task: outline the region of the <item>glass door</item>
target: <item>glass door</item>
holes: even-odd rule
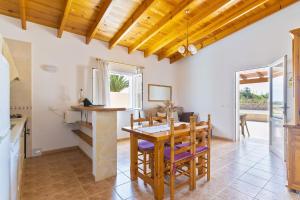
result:
[[[275,62],[270,65],[270,130],[270,150],[284,160],[285,156],[285,145],[286,135],[284,125],[286,121],[287,99],[287,92],[286,63],[286,56]]]

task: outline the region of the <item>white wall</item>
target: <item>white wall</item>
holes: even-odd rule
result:
[[[194,56],[183,60],[177,63],[178,67],[178,83],[177,81],[179,102],[187,110],[199,112],[202,118],[206,117],[207,113],[211,113],[214,127],[214,135],[220,136],[233,139],[235,134],[235,72],[238,71],[267,65],[286,54],[288,55],[288,62],[289,70],[291,70],[292,48],[289,31],[300,26],[300,1],[285,9],[266,18],[234,34],[207,47]],[[288,91],[289,101],[289,106],[291,106],[292,96],[291,87]],[[289,110],[289,117],[291,114],[291,110]]]
[[[144,107],[154,106],[146,101],[147,97],[147,84],[150,83],[172,85],[174,89],[174,99],[176,102],[176,83],[175,81],[176,65],[170,65],[168,61],[158,62],[154,56],[145,59],[140,51],[130,55],[127,53],[127,49],[122,47],[116,47],[112,50],[109,50],[106,43],[94,40],[88,45],[84,44],[85,38],[80,36],[65,32],[60,40],[56,35],[56,29],[49,28],[28,22],[27,31],[21,30],[20,20],[0,15],[0,32],[4,37],[33,43],[32,44],[32,87],[33,139],[32,143],[33,149],[41,147],[43,151],[76,145],[77,141],[70,131],[72,127],[63,123],[62,116],[62,112],[70,107],[69,106],[76,103],[79,96],[79,89],[83,87],[85,91],[90,94],[91,76],[90,70],[95,61],[94,58],[99,57],[105,59],[114,60],[145,67],[144,74]],[[56,112],[50,111],[49,107],[57,111]],[[122,115],[129,119],[129,115]]]

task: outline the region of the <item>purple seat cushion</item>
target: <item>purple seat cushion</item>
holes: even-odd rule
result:
[[[145,150],[143,151],[150,150],[154,149],[154,144],[150,142],[142,140],[142,141],[138,143],[138,149],[141,150]]]
[[[196,152],[196,153],[200,153],[209,149],[208,148],[207,146],[199,146],[201,147],[197,147]]]
[[[190,152],[184,152],[177,154],[174,156],[174,160],[177,161],[191,157],[192,157],[192,153],[191,155]],[[171,149],[172,148],[169,147],[165,148],[164,154],[165,160],[170,160],[170,155]]]
[[[199,153],[207,150],[209,148],[206,146],[201,146],[196,148],[196,153]],[[176,148],[180,148],[185,147],[191,144],[189,143],[181,143],[183,144],[178,144],[177,143]]]

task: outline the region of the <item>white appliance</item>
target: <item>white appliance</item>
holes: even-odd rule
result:
[[[10,161],[10,194],[11,192],[10,200],[17,200],[18,198],[19,187],[18,183],[19,179],[19,174],[18,172],[19,168],[20,150],[20,144],[18,139],[14,144],[11,144]]]
[[[9,68],[9,64],[0,51],[0,97],[1,95],[0,102],[0,178],[0,200],[10,200],[10,143],[10,89]]]

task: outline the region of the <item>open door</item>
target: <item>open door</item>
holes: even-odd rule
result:
[[[286,132],[283,126],[286,121],[287,99],[287,75],[286,71],[287,65],[287,56],[283,57],[270,65],[270,123],[270,150],[275,154],[281,158],[285,160],[285,148]]]

